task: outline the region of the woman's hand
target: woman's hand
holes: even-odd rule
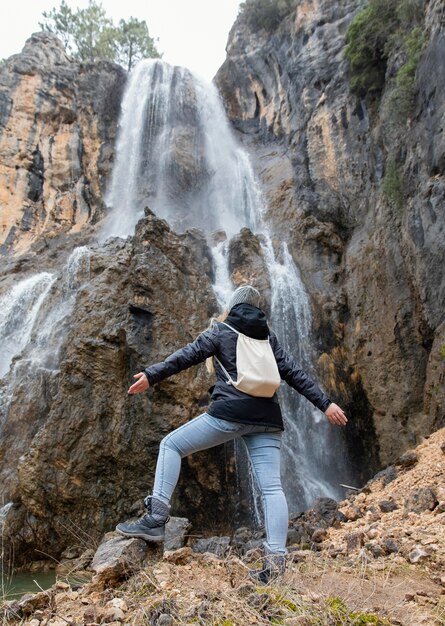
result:
[[[149,383],[146,374],[143,372],[134,375],[134,378],[138,379],[128,390],[128,394],[137,394],[143,392],[149,388]]]
[[[331,424],[342,426],[346,425],[347,421],[348,421],[344,412],[337,404],[331,403],[325,412],[325,414]]]

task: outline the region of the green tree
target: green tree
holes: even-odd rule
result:
[[[120,20],[116,33],[115,43],[116,45],[116,58],[117,62],[126,67],[129,72],[135,64],[140,60],[144,58],[155,58],[160,56],[156,48],[154,40],[150,37],[147,25],[145,21],[141,21],[131,16],[128,21]]]
[[[87,8],[74,11],[62,0],[59,8],[53,8],[50,12],[43,12],[44,22],[39,24],[43,30],[52,32],[60,38],[68,51],[81,61],[95,61],[103,59],[119,63],[130,70],[139,59],[160,56],[155,46],[154,40],[150,37],[146,23],[135,18],[131,18],[127,21],[121,19],[117,28],[106,14],[101,3],[94,0],[90,0]]]
[[[54,8],[47,12],[43,12],[44,22],[38,24],[44,30],[52,32],[60,38],[65,47],[68,52],[73,53],[75,52],[74,36],[73,32],[75,29],[75,17],[70,7],[66,4],[65,0],[62,0],[59,9]]]
[[[94,0],[90,0],[88,7],[84,9],[78,9],[75,15],[74,27],[75,43],[77,49],[76,56],[82,61],[96,61],[100,59],[114,60],[113,39],[113,23],[106,15],[104,8]]]

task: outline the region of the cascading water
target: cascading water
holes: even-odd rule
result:
[[[8,372],[13,358],[21,352],[28,343],[37,317],[41,307],[55,280],[55,276],[47,272],[43,272],[27,278],[21,281],[9,291],[0,298],[0,341],[2,347],[0,357],[0,379]]]
[[[272,287],[272,326],[285,348],[299,360],[303,369],[311,372],[313,356],[309,348],[311,341],[311,317],[308,297],[292,257],[283,243],[278,260],[273,249],[270,235],[262,217],[264,213],[262,198],[246,152],[237,143],[232,133],[216,88],[195,77],[187,70],[156,61],[142,61],[133,72],[123,101],[116,161],[107,200],[111,210],[103,228],[103,238],[112,235],[124,237],[131,234],[146,205],[152,208],[159,217],[167,219],[172,227],[180,231],[197,226],[209,234],[222,229],[230,237],[246,226],[254,231],[263,233],[262,242]],[[318,495],[338,496],[340,477],[345,480],[345,455],[340,434],[322,417],[321,413],[292,390],[283,388],[280,393],[286,424],[283,465],[285,490],[292,510],[304,510]],[[226,263],[227,242],[221,241],[212,248],[216,278],[214,288],[218,300],[223,308],[233,288]]]
[[[90,250],[85,246],[74,249],[59,275],[43,272],[24,279],[0,298],[0,339],[2,347],[0,363],[0,378],[4,378],[0,390],[0,437],[2,427],[6,423],[10,404],[16,386],[34,375],[36,369],[58,370],[59,353],[74,306],[78,288],[89,278]]]
[[[193,227],[204,228],[208,232],[222,229],[231,236],[248,223],[254,229],[257,212],[251,192],[252,183],[247,156],[233,138],[216,90],[195,77],[187,69],[171,66],[158,60],[146,60],[137,65],[131,76],[127,90],[124,96],[116,150],[117,156],[106,201],[111,208],[109,219],[105,223],[102,236],[126,236],[133,233],[136,222],[142,217],[144,206],[154,207],[158,216],[166,219],[178,232]]]

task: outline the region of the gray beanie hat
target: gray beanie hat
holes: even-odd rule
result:
[[[261,294],[258,290],[249,285],[245,285],[238,288],[234,291],[231,297],[227,307],[229,311],[235,306],[239,304],[244,303],[250,304],[260,309]]]

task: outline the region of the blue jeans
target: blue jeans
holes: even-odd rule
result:
[[[162,439],[157,463],[153,493],[156,498],[168,504],[178,481],[182,458],[198,451],[210,448],[236,438],[242,438],[246,445],[263,500],[267,541],[265,547],[268,552],[286,553],[286,544],[288,525],[288,509],[281,483],[280,470],[280,454],[282,431],[272,427],[237,423],[219,419],[205,413],[183,425]]]

